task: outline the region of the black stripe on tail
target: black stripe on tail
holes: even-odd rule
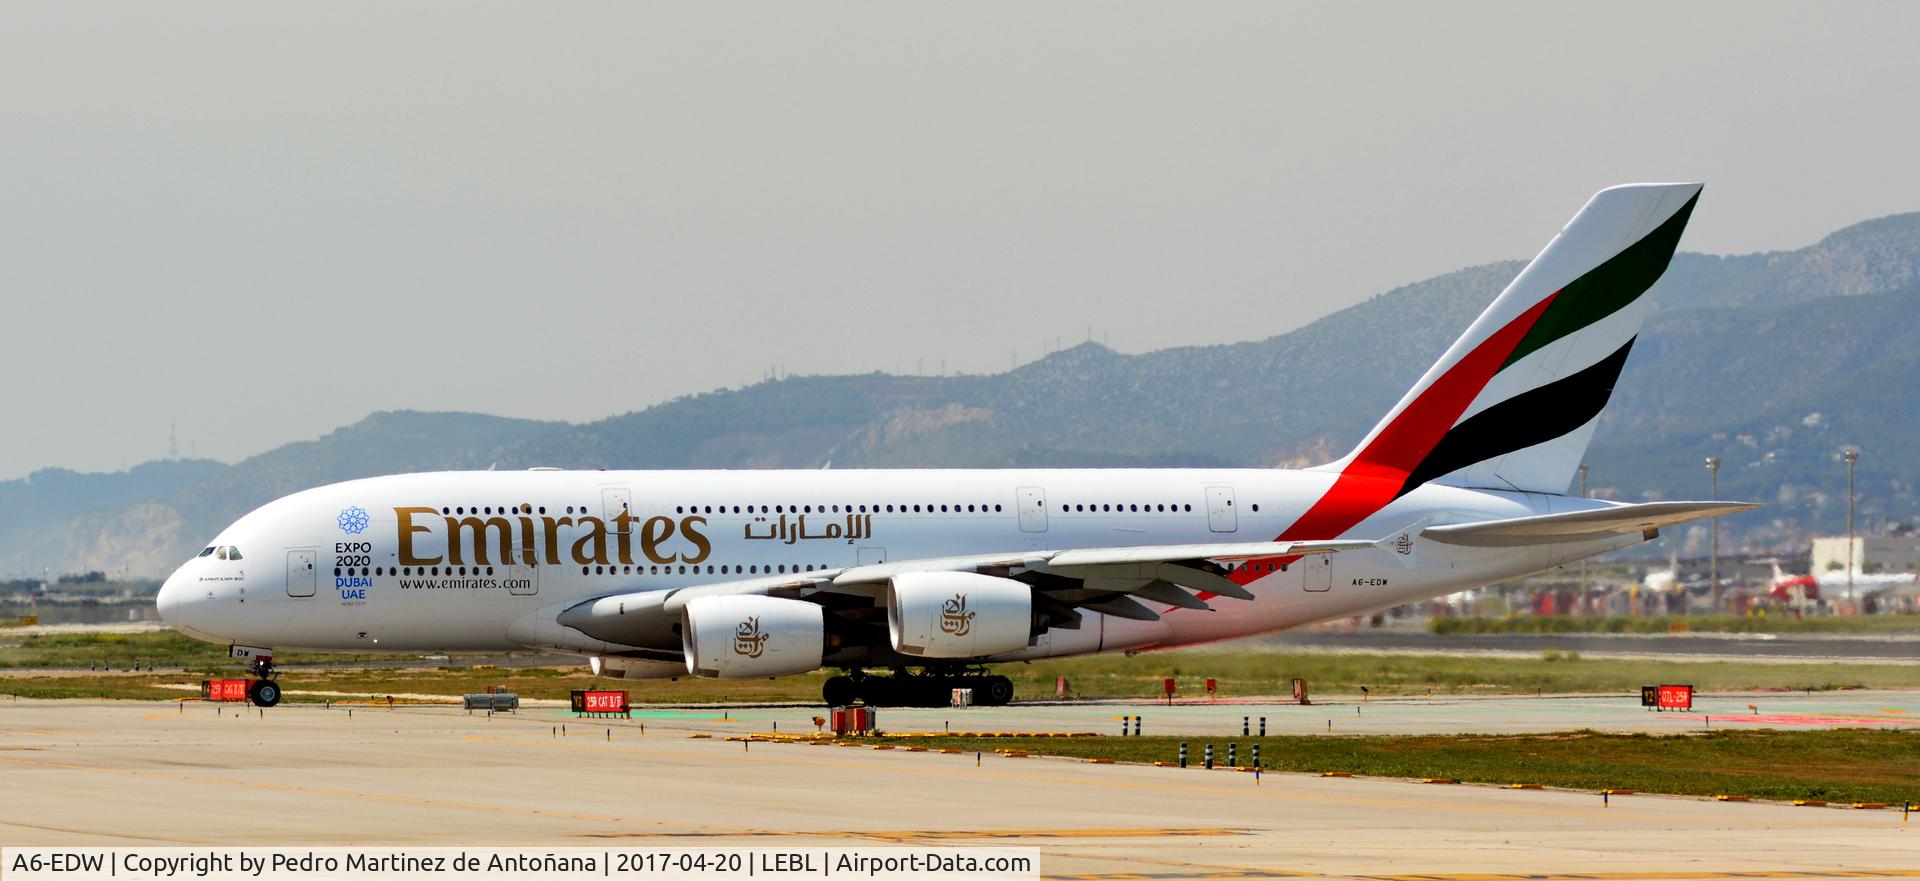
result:
[[[1402,495],[1427,482],[1468,466],[1559,438],[1585,425],[1603,411],[1637,336],[1609,356],[1580,371],[1498,403],[1452,427],[1407,478],[1397,495]]]

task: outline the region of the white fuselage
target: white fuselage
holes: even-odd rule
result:
[[[560,471],[424,473],[356,480],[291,494],[244,516],[168,580],[159,601],[167,621],[204,640],[280,649],[423,652],[549,648],[593,654],[619,649],[553,623],[558,611],[591,597],[910,559],[1030,550],[1269,540],[1281,534],[1331,487],[1336,475],[1312,470],[1110,470],[697,471]],[[1380,549],[1302,559],[1247,582],[1255,600],[1213,599],[1211,611],[1149,604],[1160,620],[1145,621],[1091,613],[1079,629],[1042,632],[1018,658],[1191,645],[1338,618],[1511,578],[1640,541],[1639,535],[1563,544],[1474,549],[1420,539],[1411,569]],[[1483,491],[1429,484],[1398,498],[1339,536],[1293,537],[1379,539],[1425,516],[1439,525],[1602,507],[1604,503],[1546,494]]]

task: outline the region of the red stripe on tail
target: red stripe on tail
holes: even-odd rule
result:
[[[1274,540],[1278,541],[1333,540],[1397,498],[1408,476],[1456,423],[1559,294],[1550,295],[1482,342],[1429,386],[1368,443],[1342,471],[1331,488],[1296,521]],[[1251,567],[1240,567],[1228,575],[1235,583],[1246,584],[1261,576]],[[1286,557],[1273,562],[1290,563],[1295,557]],[[1202,600],[1214,596],[1203,592]]]

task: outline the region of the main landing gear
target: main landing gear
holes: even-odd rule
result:
[[[270,657],[256,658],[251,667],[251,672],[257,678],[249,684],[247,691],[249,699],[253,704],[262,707],[273,707],[280,702],[282,695],[281,689],[273,678],[276,672]]]
[[[1011,680],[1003,676],[978,673],[935,673],[910,674],[899,670],[889,676],[873,676],[857,670],[848,675],[833,676],[823,686],[822,697],[828,706],[845,706],[858,702],[877,707],[932,707],[949,706],[953,689],[971,689],[974,704],[984,706],[1001,706],[1010,703],[1014,690]]]

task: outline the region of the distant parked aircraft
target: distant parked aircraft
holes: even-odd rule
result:
[[[1842,597],[1849,584],[1848,573],[1843,569],[1798,576],[1785,574],[1775,560],[1772,564],[1773,581],[1768,594],[1783,601],[1818,601],[1824,596],[1831,598]],[[1857,596],[1897,591],[1900,587],[1916,584],[1915,573],[1865,573],[1855,567],[1851,583]]]

